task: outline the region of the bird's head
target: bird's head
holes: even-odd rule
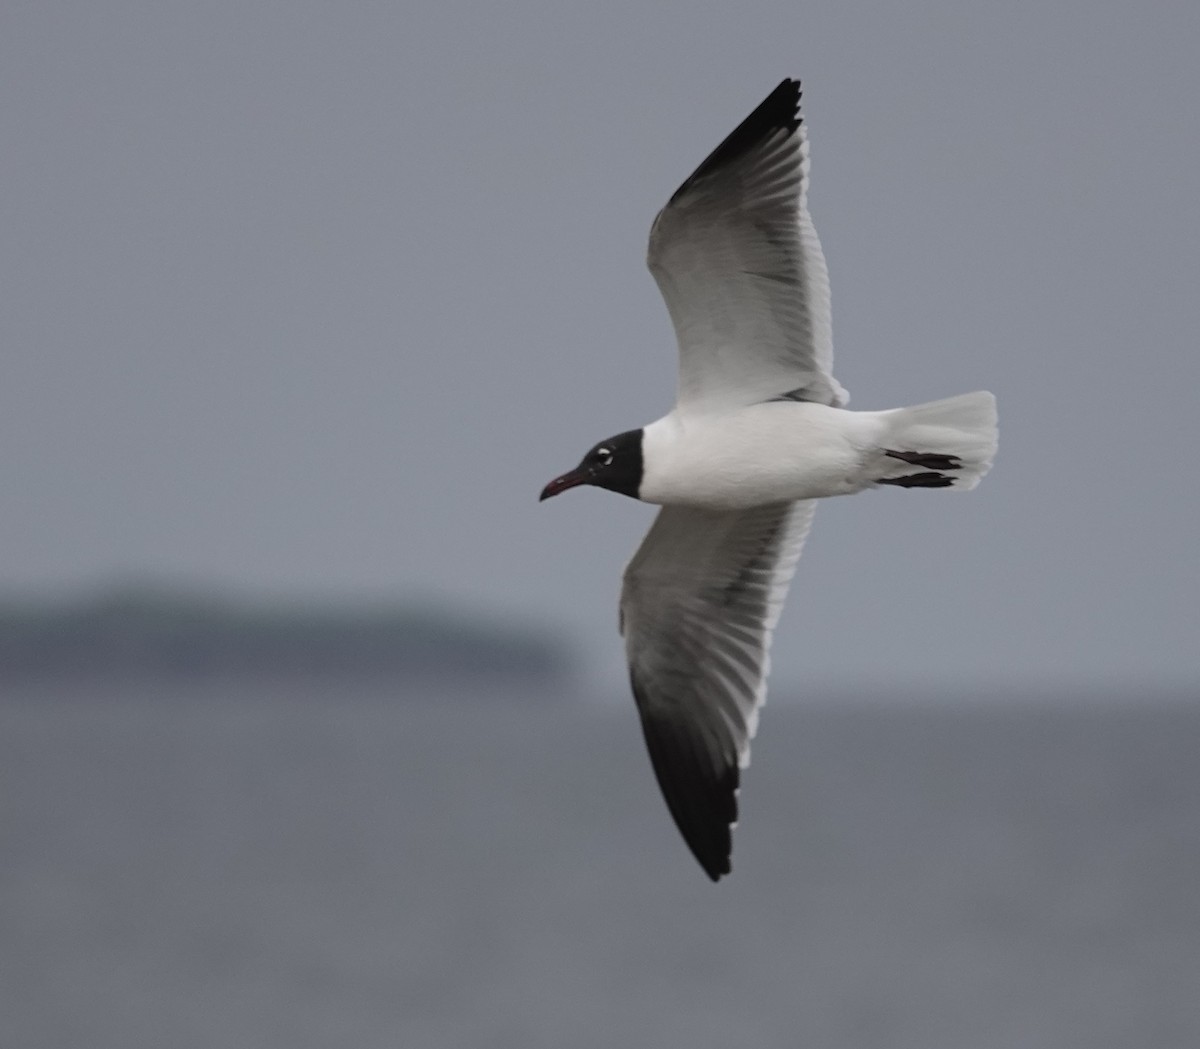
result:
[[[637,499],[643,472],[642,443],[643,430],[639,429],[622,433],[596,444],[583,458],[576,468],[552,480],[541,492],[540,501],[577,486],[592,485],[608,489]]]

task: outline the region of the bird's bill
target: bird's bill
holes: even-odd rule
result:
[[[588,483],[589,479],[588,475],[583,469],[577,469],[553,479],[542,491],[538,501],[543,501],[571,488]]]

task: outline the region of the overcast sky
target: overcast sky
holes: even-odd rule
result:
[[[674,400],[674,335],[643,258],[650,220],[679,182],[784,75],[803,78],[813,157],[811,208],[832,270],[837,373],[858,408],[892,407],[986,387],[999,396],[1002,441],[995,471],[969,496],[886,490],[822,506],[777,639],[777,678],[817,688],[891,682],[898,688],[1128,684],[1138,688],[1200,681],[1199,400],[1200,385],[1200,8],[1195,3],[746,1],[722,6],[666,2],[214,3],[7,3],[0,18],[2,281],[0,385],[0,593],[67,592],[121,578],[184,580],[270,595],[428,597],[558,626],[588,654],[596,682],[621,676],[615,609],[620,573],[654,511],[610,493],[586,489],[539,506],[538,490],[598,439],[659,417]]]

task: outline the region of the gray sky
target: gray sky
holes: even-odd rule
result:
[[[886,491],[825,503],[816,522],[776,644],[777,681],[943,687],[1178,683],[1200,680],[1200,586],[1195,407],[1200,380],[1199,177],[1200,11],[1194,3],[866,3],[748,0],[725,7],[664,3],[217,3],[8,3],[0,20],[3,241],[0,382],[0,591],[68,590],[126,576],[203,582],[278,595],[435,597],[560,626],[590,655],[599,683],[621,676],[615,605],[620,571],[654,511],[606,492],[584,491],[538,506],[538,489],[601,438],[659,417],[674,399],[674,336],[643,259],[650,219],[678,183],[785,74],[803,78],[814,160],[811,206],[832,270],[837,373],[858,408],[891,407],[986,387],[999,396],[1002,441],[996,469],[972,495]]]

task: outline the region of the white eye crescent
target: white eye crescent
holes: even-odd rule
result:
[[[604,466],[610,465],[613,459],[613,455],[612,450],[606,447],[597,449],[596,454],[597,457]]]

